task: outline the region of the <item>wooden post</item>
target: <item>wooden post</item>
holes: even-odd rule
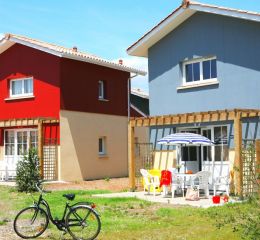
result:
[[[258,188],[258,193],[260,197],[260,179],[259,181],[260,174],[260,141],[258,138],[255,143],[256,157],[256,178],[257,184],[256,184]]]
[[[235,170],[234,172],[235,176],[235,193],[239,195],[241,198],[243,195],[243,162],[241,154],[242,152],[242,131],[241,114],[242,113],[238,112],[235,117],[234,122],[234,134],[235,154],[235,160],[234,164]]]
[[[129,120],[128,127],[128,151],[129,173],[129,179],[130,189],[133,190],[136,188],[135,179],[135,159],[134,142],[134,127],[132,126],[130,121]]]
[[[43,153],[43,120],[39,119],[38,124],[38,155],[40,163],[40,174],[43,179],[44,176],[44,170]]]

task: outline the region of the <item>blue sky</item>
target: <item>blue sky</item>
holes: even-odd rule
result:
[[[0,0],[0,14],[1,18],[0,25],[0,33],[4,33],[9,32],[27,36],[49,42],[69,47],[77,46],[79,50],[89,52],[110,60],[122,58],[129,64],[140,68],[147,69],[147,63],[145,59],[130,58],[126,53],[126,48],[138,39],[146,32],[180,5],[181,0],[96,0],[22,0]],[[256,11],[260,12],[260,0],[231,0],[227,1],[221,0],[201,0],[201,2],[242,9]],[[142,89],[148,92],[147,77],[140,78],[133,81],[133,87]]]

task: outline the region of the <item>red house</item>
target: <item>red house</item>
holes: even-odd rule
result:
[[[43,176],[47,179],[72,180],[94,179],[108,177],[118,177],[127,175],[127,126],[130,109],[129,98],[130,73],[145,75],[145,72],[105,60],[96,56],[78,51],[76,47],[71,49],[12,34],[6,34],[0,42],[0,178],[9,179],[15,176],[16,163],[30,147],[38,147],[39,154],[41,161],[41,169]]]

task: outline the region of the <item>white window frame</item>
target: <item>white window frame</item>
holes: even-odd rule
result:
[[[98,151],[99,155],[102,155],[100,156],[105,155],[106,155],[106,137],[102,136],[104,137],[99,137],[98,140]],[[99,150],[99,142],[101,138],[102,142],[102,151]]]
[[[217,59],[215,55],[214,57],[196,58],[191,60],[185,61],[183,62],[182,66],[183,80],[183,84],[184,86],[191,85],[195,85],[209,83],[214,82],[212,83],[218,82],[217,78],[203,79],[203,62],[206,61],[215,60]],[[192,63],[199,63],[200,65],[200,80],[196,81],[188,82],[186,82],[186,65],[190,64],[194,64]]]
[[[10,87],[9,85],[10,96],[11,98],[15,98],[24,97],[33,96],[34,92],[34,84],[33,77],[28,77],[24,78],[14,79],[10,80]],[[22,93],[20,94],[13,94],[12,90],[12,86],[13,82],[17,82],[15,81],[22,81]],[[32,82],[32,92],[30,93],[25,93],[24,90],[24,84],[25,80],[31,80]]]
[[[98,98],[100,99],[104,99],[104,81],[103,80],[99,80],[98,83]],[[101,95],[100,92],[100,88],[101,90]]]
[[[17,157],[22,156],[24,155],[20,155],[16,154],[18,153],[18,132],[27,132],[27,141],[26,139],[27,145],[27,150],[26,148],[27,152],[31,146],[30,145],[31,140],[30,137],[30,133],[33,132],[38,132],[38,130],[34,128],[25,128],[23,129],[9,129],[4,131],[4,156],[6,157],[10,156]],[[8,132],[13,132],[14,134],[14,154],[12,155],[6,155],[6,147],[5,149],[7,142],[6,144],[5,134]],[[34,144],[37,149],[38,143],[38,139],[37,137],[36,142],[33,142],[33,146]]]

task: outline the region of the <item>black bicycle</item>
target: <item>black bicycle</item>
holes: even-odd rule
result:
[[[14,229],[17,235],[24,239],[35,238],[39,237],[47,228],[50,220],[63,234],[69,233],[74,240],[91,240],[95,239],[98,235],[101,229],[101,223],[99,215],[94,208],[95,208],[95,204],[90,202],[80,202],[70,205],[68,201],[66,203],[63,215],[61,219],[53,219],[49,205],[47,201],[43,197],[43,193],[50,193],[50,191],[44,190],[37,186],[37,188],[40,193],[39,199],[36,202],[34,199],[34,204],[31,206],[23,209],[19,212],[15,218],[14,223]],[[74,200],[76,194],[65,194],[62,196],[66,198],[70,201]]]

